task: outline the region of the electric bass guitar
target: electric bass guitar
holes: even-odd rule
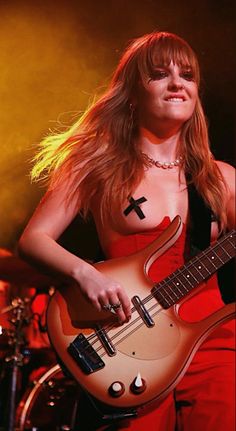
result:
[[[175,242],[181,233],[182,227],[181,219],[178,215],[163,233],[143,250],[124,258],[117,258],[95,264],[96,268],[104,274],[120,282],[125,288],[132,303],[132,318],[128,323],[118,325],[115,315],[108,311],[97,312],[81,294],[78,285],[67,286],[57,290],[50,300],[47,312],[48,331],[51,342],[62,362],[82,387],[101,402],[114,407],[122,408],[137,407],[154,400],[161,400],[174,388],[183,376],[196,351],[207,336],[219,325],[235,316],[235,302],[226,305],[201,321],[190,323],[182,320],[178,314],[178,310],[182,302],[206,279],[235,255],[235,231],[231,231],[162,281],[153,285],[147,275],[151,264]]]

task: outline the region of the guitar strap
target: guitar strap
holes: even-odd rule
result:
[[[190,246],[190,255],[191,257],[208,247],[210,243],[211,226],[212,212],[210,208],[206,205],[203,199],[199,193],[198,193],[194,184],[190,183],[188,187],[189,215],[190,213],[189,222]]]
[[[195,185],[189,182],[188,187],[189,210],[190,216],[189,228],[190,242],[190,255],[191,257],[199,253],[199,251],[203,250],[210,245],[211,229],[211,221],[217,221],[211,209],[204,201],[201,195],[197,191]],[[226,304],[235,301],[234,279],[235,275],[235,270],[234,259],[232,259],[217,271],[218,282],[222,298]],[[185,179],[189,180],[188,175]]]

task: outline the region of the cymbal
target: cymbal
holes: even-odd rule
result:
[[[17,297],[12,300],[11,305],[4,307],[0,310],[0,314],[4,314],[16,308],[25,306],[31,302],[31,299],[29,298],[24,298],[24,299]]]

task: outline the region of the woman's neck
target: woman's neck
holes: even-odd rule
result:
[[[147,155],[155,160],[164,161],[173,161],[176,157],[176,151],[180,136],[180,132],[175,133],[170,136],[158,136],[155,134],[144,128],[140,128],[139,139],[140,147],[143,153],[147,154]]]

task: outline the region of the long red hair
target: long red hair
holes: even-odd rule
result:
[[[120,207],[141,181],[147,163],[144,159],[135,138],[138,133],[138,125],[131,115],[130,103],[141,78],[152,76],[156,64],[168,65],[171,61],[180,66],[190,66],[197,85],[200,86],[200,76],[197,58],[191,47],[181,38],[175,34],[163,32],[153,32],[132,41],[125,51],[114,73],[107,91],[81,116],[75,124],[64,133],[52,134],[48,136],[41,142],[39,151],[35,157],[35,164],[32,170],[32,179],[45,178],[49,180],[50,188],[54,188],[65,182],[69,183],[68,192],[68,199],[76,194],[78,201],[78,209],[86,216],[92,206],[93,199],[99,195],[100,201],[101,220],[111,212],[111,208],[115,205]],[[225,195],[225,185],[209,147],[207,124],[199,96],[192,117],[183,125],[177,153],[182,156],[182,167],[187,174],[191,174],[191,178],[197,189],[204,199],[221,222],[223,227],[226,223],[225,207],[222,203],[222,199]]]

